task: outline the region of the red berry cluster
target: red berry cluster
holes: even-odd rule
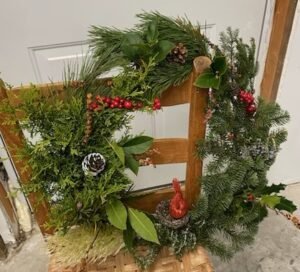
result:
[[[255,103],[253,94],[244,90],[240,90],[239,95],[239,100],[245,104],[246,106],[246,112],[249,114],[254,114],[256,111],[256,105]]]
[[[140,101],[133,101],[129,99],[125,99],[118,96],[112,97],[110,97],[106,96],[102,97],[98,96],[96,96],[94,100],[89,104],[88,109],[92,111],[97,111],[103,107],[112,109],[116,108],[117,109],[137,110],[144,107],[144,104]],[[161,109],[161,105],[160,100],[156,98],[153,103],[152,108],[153,110],[157,110]]]
[[[161,102],[159,98],[155,98],[153,102],[152,109],[155,110],[160,110],[161,108]]]
[[[101,99],[100,96],[96,96],[96,97],[93,101],[91,96],[90,98],[90,101],[88,101],[88,105],[87,106],[88,110],[93,111],[99,111],[103,108],[103,104]]]
[[[129,110],[138,109],[143,107],[143,104],[140,102],[135,102],[129,99],[125,99],[121,98],[118,96],[114,97],[103,97],[102,100],[106,108],[108,108],[115,109],[113,108],[125,109]]]

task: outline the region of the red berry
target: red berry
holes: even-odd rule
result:
[[[118,96],[117,96],[113,99],[116,101],[120,101],[120,97]]]
[[[239,93],[239,96],[242,97],[245,95],[245,91],[243,90],[242,89]]]
[[[90,102],[90,108],[92,109],[96,109],[98,106],[96,102],[92,102],[91,104]]]
[[[157,110],[156,106],[154,105],[153,104],[152,108],[154,111]]]
[[[115,107],[118,107],[119,106],[119,102],[114,100],[112,103]]]
[[[155,103],[154,107],[155,106],[157,110],[161,109],[161,103],[159,101],[158,103]]]
[[[124,107],[127,109],[132,109],[132,102],[128,100],[127,100],[125,101],[124,102]]]
[[[245,98],[250,100],[254,100],[254,98],[252,94],[250,93],[246,93]]]
[[[115,108],[115,105],[114,104],[110,104],[109,108],[110,107],[111,108]]]
[[[154,100],[154,104],[159,103],[160,103],[160,99],[159,98],[155,98]]]
[[[120,103],[123,104],[124,103],[124,99],[120,99]]]
[[[255,196],[251,193],[248,193],[247,196],[247,201],[252,202],[255,200]]]
[[[253,104],[251,104],[245,108],[247,109],[246,110],[247,112],[252,114],[253,113],[256,111],[256,106],[253,102]]]
[[[122,109],[124,107],[122,106],[124,105],[120,104],[119,103],[118,108]]]
[[[108,96],[106,99],[106,103],[110,104],[111,102],[111,100]]]

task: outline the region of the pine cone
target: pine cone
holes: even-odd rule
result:
[[[104,157],[99,153],[91,153],[85,157],[82,163],[82,168],[85,174],[91,174],[92,176],[96,176],[104,170],[106,162]]]
[[[176,47],[172,49],[171,53],[168,54],[167,59],[169,62],[173,62],[183,64],[185,63],[188,51],[186,47],[182,44],[184,43],[179,43],[175,46]]]

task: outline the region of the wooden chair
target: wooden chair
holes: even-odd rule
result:
[[[152,158],[154,164],[187,163],[186,172],[186,177],[183,190],[190,209],[199,196],[200,190],[199,178],[202,172],[202,161],[195,156],[195,152],[196,144],[198,140],[205,137],[205,111],[207,100],[207,90],[198,89],[192,85],[196,77],[209,67],[211,62],[209,58],[205,57],[197,57],[193,63],[193,71],[190,76],[182,85],[170,88],[163,93],[161,100],[162,106],[166,107],[189,103],[190,104],[189,117],[189,125],[188,138],[177,138],[155,139],[152,147],[159,150],[160,154],[154,154]],[[182,263],[177,260],[170,251],[164,249],[159,261],[161,265],[150,271],[212,271],[207,257],[204,251],[199,247],[196,253],[187,254],[184,258]],[[21,183],[26,183],[30,178],[29,170],[25,171],[21,171],[26,162],[17,161],[15,147],[19,148],[22,147],[24,136],[20,133],[16,135],[14,126],[1,124],[0,128],[12,157],[15,161],[16,168],[19,171]],[[154,211],[158,203],[162,200],[171,198],[173,191],[170,187],[153,191],[149,193],[146,192],[128,201],[128,205],[150,212]],[[128,263],[130,258],[123,251],[111,259],[107,262],[115,265],[108,265],[104,270],[105,264],[100,268],[86,271],[138,271],[136,266],[131,262],[130,270],[125,268],[124,259]],[[47,203],[40,203],[37,207],[36,202],[37,195],[31,194],[29,198],[32,205],[36,207],[35,212],[36,219],[43,233],[47,232],[43,226],[47,219],[48,208]],[[9,91],[1,88],[0,99],[8,99],[12,106],[20,103],[19,98],[20,88],[16,88]],[[50,86],[56,90],[63,91],[63,83],[58,83]],[[50,89],[47,84],[38,86],[41,90],[46,92]],[[0,121],[4,118],[3,113],[0,113]],[[197,263],[195,255],[199,257]],[[51,270],[52,272],[61,270]]]

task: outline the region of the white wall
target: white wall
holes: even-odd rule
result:
[[[298,1],[298,6],[296,11],[294,23],[291,35],[280,83],[277,101],[284,109],[288,110],[291,116],[291,120],[286,127],[288,131],[288,141],[284,143],[276,161],[272,167],[269,176],[270,181],[277,182],[277,183],[282,182],[288,184],[300,181],[300,89],[299,85],[300,69],[300,50],[299,52],[300,44],[300,4]]]
[[[0,20],[0,31],[1,35],[0,50],[0,66],[1,76],[8,82],[15,85],[37,81],[29,55],[29,47],[41,46],[86,40],[88,30],[90,25],[114,26],[121,28],[132,27],[137,21],[135,14],[144,10],[148,11],[155,10],[170,16],[186,15],[193,22],[198,21],[202,24],[216,24],[217,34],[228,26],[241,29],[241,35],[246,38],[253,37],[258,41],[266,2],[273,4],[274,0],[229,0],[225,1],[211,0],[162,1],[156,0],[151,1],[143,0],[130,0],[126,1],[118,0],[105,1],[93,0],[86,1],[82,0],[73,1],[69,0],[51,0],[46,1],[34,0],[20,0],[6,1],[2,0],[0,4],[1,13]]]

